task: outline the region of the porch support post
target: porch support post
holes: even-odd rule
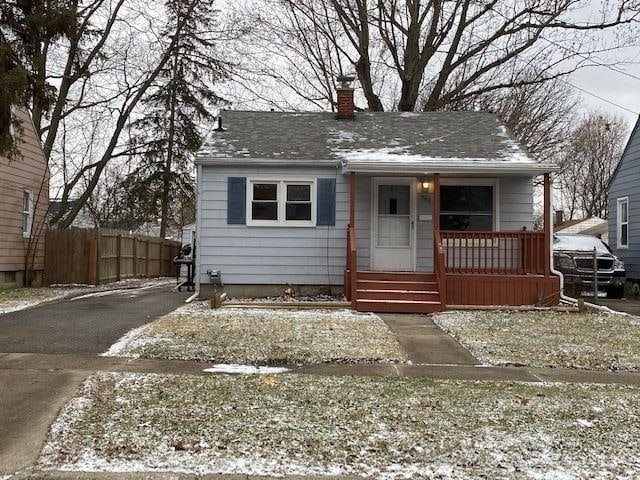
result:
[[[351,171],[349,179],[349,225],[347,233],[347,265],[349,272],[348,279],[345,279],[345,288],[348,292],[348,298],[351,302],[351,306],[354,310],[357,309],[357,252],[356,245],[355,222],[356,185],[356,173]]]
[[[433,214],[432,223],[434,232],[439,232],[440,230],[440,174],[435,172],[433,175]]]
[[[543,212],[544,220],[543,224],[544,228],[544,260],[545,276],[550,277],[550,264],[551,260],[550,256],[551,248],[551,181],[549,173],[544,173],[544,201]]]
[[[351,172],[349,179],[349,185],[350,187],[349,191],[350,195],[349,200],[350,198],[349,209],[349,224],[355,229],[355,211],[356,181],[355,172]]]

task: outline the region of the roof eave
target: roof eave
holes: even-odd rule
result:
[[[199,164],[205,166],[326,166],[330,166],[335,167],[340,165],[340,160],[334,159],[294,159],[284,158],[280,159],[270,158],[234,157],[212,157],[204,156],[197,156],[195,160],[195,164]]]
[[[512,174],[535,175],[559,171],[558,165],[547,163],[515,163],[487,162],[409,162],[405,163],[397,162],[351,162],[347,160],[342,164],[344,173],[369,173],[396,174],[400,172],[403,174],[422,175],[437,173],[446,174]]]

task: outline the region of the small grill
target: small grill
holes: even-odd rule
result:
[[[593,271],[593,258],[583,258],[575,258],[576,267],[581,270]],[[613,269],[613,259],[607,258],[597,258],[598,271],[609,271]]]

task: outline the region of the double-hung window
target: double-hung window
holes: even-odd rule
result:
[[[247,208],[247,225],[262,226],[314,226],[316,221],[315,214],[315,180],[273,180],[249,179],[248,183]]]
[[[617,198],[617,248],[628,248],[629,221],[628,197]]]
[[[469,184],[462,182],[458,184],[447,184],[441,185],[441,201],[440,224],[442,230],[493,231],[496,227],[495,199],[496,191],[496,185],[492,182],[476,182]]]
[[[25,189],[23,192],[23,201],[22,220],[23,238],[30,238],[32,229],[33,219],[33,191]]]

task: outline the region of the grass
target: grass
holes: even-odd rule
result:
[[[107,355],[149,358],[175,359],[250,364],[288,364],[334,362],[401,362],[407,359],[405,353],[390,330],[378,316],[341,310],[234,309],[230,308],[212,310],[200,305],[182,308],[150,324],[130,333],[110,349]]]
[[[640,414],[640,389],[622,386],[435,381],[420,379],[363,377],[321,377],[297,375],[263,376],[179,376],[120,373],[100,373],[89,378],[81,388],[80,395],[65,408],[51,430],[39,462],[40,468],[102,471],[175,471],[200,474],[217,473],[272,475],[359,475],[374,478],[491,478],[498,479],[553,478],[636,478],[640,468],[640,429],[637,419]]]
[[[485,363],[496,365],[521,365],[537,367],[556,367],[616,371],[640,371],[640,321],[637,317],[598,313],[578,313],[547,311],[453,311],[434,316],[434,321],[462,343],[472,354]]]
[[[56,288],[46,288],[20,288],[0,290],[0,314],[22,309],[49,300],[61,298],[72,292],[68,289]]]

